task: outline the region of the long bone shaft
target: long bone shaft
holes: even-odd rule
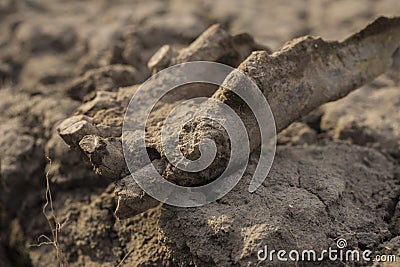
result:
[[[300,38],[289,42],[278,51],[272,54],[265,51],[254,52],[241,63],[237,69],[243,72],[255,82],[267,100],[274,115],[278,133],[292,123],[321,105],[341,98],[357,88],[371,81],[389,69],[395,56],[399,55],[400,39],[400,18],[386,18],[382,17],[370,24],[365,29],[342,42],[327,42],[319,38],[309,37]],[[196,127],[189,127],[190,131],[183,133],[182,140],[186,145],[182,150],[185,157],[192,158],[198,151],[195,146],[204,138],[212,138],[222,149],[211,167],[213,172],[205,171],[188,175],[166,162],[165,158],[157,159],[157,163],[166,178],[175,182],[187,185],[195,185],[204,184],[216,178],[224,169],[229,150],[226,144],[229,140],[216,123],[199,121]],[[143,193],[128,175],[116,182],[116,194],[118,202],[118,207],[116,212],[119,217],[127,217],[141,212],[157,204],[152,198]],[[251,149],[256,149],[261,144],[258,135],[258,127],[249,109],[243,105],[236,95],[224,87],[220,87],[212,97],[231,106],[241,118],[245,124],[249,133]],[[60,133],[69,144],[79,144],[81,149],[87,154],[86,149],[91,139],[102,138],[100,134],[91,129],[95,127],[65,127]],[[111,147],[104,145],[101,150],[107,149],[108,153],[101,153],[105,157],[112,158],[114,154],[116,159],[123,160],[120,146]],[[121,164],[107,164],[107,171],[113,175],[124,173],[119,170]],[[202,60],[201,55],[211,55],[204,46],[207,42],[202,39],[197,60]],[[96,156],[97,168],[101,169],[102,162],[109,162]],[[167,66],[174,63],[177,57],[172,54],[172,58],[164,62]],[[226,83],[231,87],[235,87],[236,80],[227,78]],[[208,32],[212,38],[218,36],[216,28]],[[204,131],[204,124],[209,128],[214,127],[216,131]],[[196,46],[192,46],[188,51],[196,55]],[[163,148],[157,148],[158,152],[163,156]],[[207,111],[207,101],[203,108]],[[90,153],[95,156],[96,151]],[[92,135],[90,138],[83,135]]]
[[[254,80],[268,101],[275,118],[277,133],[284,129],[293,122],[325,103],[339,99],[372,80],[389,69],[392,64],[393,58],[400,46],[400,18],[379,18],[360,32],[341,42],[326,42],[320,38],[308,37],[299,38],[289,42],[280,50],[271,55],[263,51],[254,52],[239,65],[238,69]],[[260,140],[257,136],[258,128],[257,124],[249,109],[241,105],[241,100],[226,87],[220,87],[212,97],[231,106],[239,115],[245,123],[250,136],[256,137],[250,139],[252,150],[260,146]],[[214,125],[209,121],[202,123],[200,120],[190,132],[184,134],[183,141],[189,144],[199,144],[203,138],[210,138],[216,141],[218,146],[223,149],[229,141],[229,137],[222,132],[208,130]],[[223,170],[225,166],[225,161],[216,159],[211,167],[214,171],[211,177],[208,172],[192,174],[190,181],[195,181],[194,185],[203,184],[217,177]],[[168,163],[164,175],[169,179],[178,182],[186,175]],[[197,151],[193,146],[183,150],[184,156],[189,158]],[[119,206],[123,206],[124,196],[117,191]],[[219,157],[229,157],[229,148],[220,153]],[[230,88],[235,87],[236,79],[227,79]],[[123,217],[128,216],[117,210],[117,214]],[[129,202],[131,210],[142,210],[132,208],[132,198]],[[126,178],[116,184],[127,183]],[[203,107],[207,110],[207,101]],[[206,124],[208,131],[203,130]],[[219,129],[216,123],[214,129]],[[215,108],[214,104],[209,107]]]

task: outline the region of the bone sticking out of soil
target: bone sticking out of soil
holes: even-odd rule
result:
[[[272,55],[267,51],[254,51],[237,68],[253,80],[266,98],[274,115],[277,131],[281,131],[294,122],[325,103],[342,98],[354,90],[371,81],[389,69],[393,62],[393,57],[400,44],[400,17],[391,18],[380,17],[364,29],[341,42],[333,41],[325,41],[320,38],[307,36],[290,41]],[[137,186],[133,186],[128,180],[132,180],[130,176],[125,176],[126,167],[117,162],[113,163],[109,160],[116,159],[121,160],[122,150],[121,145],[115,145],[105,153],[96,149],[106,149],[102,146],[90,146],[89,156],[86,142],[80,143],[85,135],[93,135],[85,140],[95,140],[97,135],[101,135],[95,125],[88,127],[91,122],[87,117],[77,128],[76,117],[67,119],[60,128],[60,134],[66,142],[73,146],[81,144],[80,148],[90,157],[96,154],[96,162],[92,162],[96,169],[103,169],[106,174],[117,181],[116,194],[118,202],[117,215],[123,218],[134,215],[158,204],[147,196]],[[213,26],[188,47],[177,52],[172,51],[170,47],[164,47],[149,61],[149,67],[155,71],[177,63],[194,60],[208,60],[224,62],[225,56],[236,54],[234,65],[245,53],[260,47],[250,37],[240,36],[232,37],[217,26]],[[185,185],[198,185],[207,183],[220,175],[224,169],[229,153],[228,138],[217,123],[200,121],[182,136],[182,140],[192,140],[189,144],[199,144],[202,139],[210,138],[222,149],[211,167],[212,171],[191,174],[191,180]],[[259,130],[254,117],[250,110],[238,97],[225,87],[220,87],[211,97],[232,107],[242,119],[249,133],[251,150],[254,150],[260,146]],[[160,161],[165,161],[163,174],[168,179],[179,183],[185,177],[180,170],[170,165],[163,156]],[[229,75],[224,83],[231,89],[242,82],[233,75]],[[194,147],[189,147],[183,151],[185,157],[190,158],[199,150]],[[216,108],[209,102],[203,104],[201,112],[206,112],[210,108]],[[240,40],[248,40],[246,45],[239,48]],[[164,155],[161,146],[155,146],[159,154]],[[216,130],[212,131],[201,129],[206,125]]]

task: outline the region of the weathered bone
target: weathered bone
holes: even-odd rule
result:
[[[64,140],[72,147],[78,147],[87,156],[94,167],[95,172],[107,178],[117,180],[127,175],[127,170],[120,146],[116,146],[115,140],[108,142],[110,132],[98,125],[89,117],[98,110],[115,108],[116,103],[126,106],[129,101],[126,96],[131,97],[137,87],[132,88],[125,88],[117,92],[97,92],[93,99],[77,109],[77,114],[85,114],[89,116],[78,115],[67,119],[58,127],[59,133]],[[189,46],[176,52],[168,44],[159,49],[148,62],[149,69],[155,72],[172,65],[193,60],[201,60],[216,61],[234,66],[239,65],[252,51],[261,50],[270,51],[267,47],[257,44],[250,35],[245,33],[232,36],[217,24],[210,27]],[[139,213],[159,203],[147,195],[131,180],[125,178],[116,182],[116,188],[115,192],[118,204],[116,214],[122,218]],[[210,95],[215,91],[204,85],[195,85],[202,96]],[[186,95],[183,91],[182,95],[178,94],[169,96],[167,103],[179,100]]]
[[[326,42],[319,38],[305,37],[288,42],[283,48],[271,55],[264,51],[253,52],[248,58],[241,63],[238,69],[254,80],[268,101],[274,114],[278,133],[295,121],[326,102],[333,101],[345,96],[353,90],[369,82],[389,69],[392,64],[394,54],[400,46],[400,18],[383,18],[378,19],[363,30],[342,42]],[[157,204],[144,195],[137,186],[132,186],[133,179],[126,177],[118,181],[116,193],[118,200],[117,214],[121,217],[127,217],[133,215]],[[259,146],[258,129],[250,111],[234,94],[221,86],[212,97],[231,106],[243,120],[249,132],[251,148],[255,149]],[[206,137],[215,140],[221,147],[228,142],[227,138],[219,129],[219,125],[207,122],[208,127],[213,126],[217,131],[202,131],[205,122],[200,121],[195,127],[184,135],[182,140],[193,140],[187,144],[194,144]],[[198,182],[193,184],[202,184],[213,179],[219,175],[224,168],[224,161],[216,159],[212,175],[207,172],[200,172],[192,175],[191,179]],[[206,49],[215,49],[214,45],[203,49],[204,42],[198,40],[198,57],[186,56],[184,60],[217,60],[215,56],[209,57],[215,53]],[[179,181],[181,175],[185,179],[181,171],[166,163],[164,175],[167,179]],[[67,131],[67,135],[63,134],[66,129],[61,129],[60,133],[68,144],[76,144],[77,140],[82,138],[82,131],[77,131],[75,135],[71,131]],[[179,63],[177,54],[162,48],[172,55],[172,59],[167,60],[161,55],[157,55],[163,66]],[[190,159],[196,149],[190,147],[182,153]],[[238,81],[233,77],[228,77],[226,81],[233,88]],[[160,65],[156,59],[148,66],[160,69]],[[228,148],[219,154],[221,159],[229,156]],[[89,129],[87,134],[96,134]],[[163,154],[162,148],[158,148],[160,154]],[[207,110],[207,101],[203,108]],[[188,49],[190,55],[193,48]]]
[[[255,81],[267,100],[274,115],[277,131],[279,132],[303,116],[325,103],[339,99],[361,86],[371,81],[391,67],[394,55],[400,44],[400,18],[387,19],[383,17],[378,19],[363,30],[342,42],[326,42],[320,38],[310,37],[303,37],[289,42],[281,49],[271,55],[262,51],[254,52],[237,68]],[[220,87],[212,97],[232,107],[241,118],[245,124],[250,137],[250,145],[252,150],[260,146],[260,142],[257,123],[250,109],[243,104],[241,99],[229,89],[240,85],[240,80],[233,75],[229,75],[224,83],[228,86]],[[208,138],[214,140],[217,146],[222,149],[218,155],[219,159],[229,158],[230,152],[228,144],[229,137],[220,130],[220,126],[217,122],[200,120],[195,122],[191,131],[182,137],[182,144],[194,144],[198,146],[203,139]],[[208,182],[221,174],[227,164],[222,160],[215,160],[211,167],[214,171],[211,178],[208,171],[196,173],[200,185]],[[166,177],[172,180],[176,177],[184,177],[184,174],[171,164],[167,164]],[[198,149],[189,146],[183,148],[183,153],[186,158],[192,158],[198,155]],[[216,110],[211,101],[203,106],[202,114],[208,114],[207,110]],[[202,130],[207,125],[207,131]]]
[[[250,35],[245,33],[232,36],[218,24],[213,25],[204,32],[191,44],[187,47],[179,51],[175,51],[168,45],[163,46],[152,56],[148,62],[148,67],[153,73],[157,72],[166,67],[189,61],[211,61],[223,63],[233,66],[239,65],[252,51],[259,50],[270,51],[267,47],[257,44]]]

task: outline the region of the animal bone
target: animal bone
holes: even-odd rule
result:
[[[174,51],[169,45],[164,45],[152,56],[148,62],[148,68],[154,73],[155,73],[166,67],[189,61],[210,61],[219,62],[234,66],[239,65],[252,51],[259,50],[270,51],[267,47],[257,44],[250,35],[245,33],[232,36],[223,29],[218,23],[210,27],[204,32],[191,44],[189,46],[178,51]]]
[[[322,104],[342,98],[355,89],[369,82],[389,69],[392,63],[395,52],[400,46],[400,18],[389,18],[381,17],[360,32],[341,42],[327,42],[319,38],[307,36],[290,41],[279,50],[271,55],[265,51],[254,52],[241,63],[237,69],[243,72],[255,82],[268,101],[275,118],[276,127],[278,132],[284,129],[293,122],[304,116]],[[118,207],[116,213],[121,217],[128,217],[158,204],[144,195],[139,188],[132,186],[133,178],[129,177],[115,177],[115,179],[123,178],[117,182],[116,194],[118,198]],[[192,140],[183,151],[184,157],[191,158],[198,150],[190,144],[197,144],[204,138],[209,138],[215,140],[218,146],[227,148],[219,153],[219,159],[229,158],[229,147],[224,145],[229,141],[216,123],[200,121],[181,137],[185,141]],[[215,53],[206,49],[216,49],[212,45],[207,48],[203,47],[204,41],[197,41],[198,50],[189,47],[178,55],[197,55],[191,56],[180,57],[175,53],[164,47],[161,55],[157,55],[149,62],[149,67],[157,69],[186,60],[220,60],[221,56],[210,56]],[[225,87],[220,87],[212,97],[232,107],[237,113],[245,124],[249,133],[251,149],[256,149],[260,143],[257,125],[248,107],[244,105],[240,99]],[[202,171],[191,175],[192,185],[204,184],[212,180],[220,174],[225,166],[225,160],[216,160],[211,167],[213,172]],[[168,163],[165,158],[161,158],[162,173],[166,179],[178,182],[186,176],[181,171]],[[82,138],[82,130],[77,131],[75,138],[73,132],[67,128],[60,128],[60,133],[64,140],[71,145],[76,144],[77,140]],[[238,82],[233,75],[229,75],[224,82],[231,88],[236,86]],[[205,131],[201,128],[206,125],[216,131]],[[222,50],[217,47],[217,55],[221,55]],[[202,108],[207,111],[208,106],[207,101]],[[92,134],[97,135],[86,128],[87,135]],[[157,147],[158,152],[163,155],[162,148]],[[210,31],[219,32],[215,29]]]

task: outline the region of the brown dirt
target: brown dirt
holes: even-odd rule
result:
[[[99,122],[106,119],[111,123],[102,127],[119,129],[118,117],[138,84],[151,75],[146,65],[151,55],[165,43],[177,49],[186,46],[211,24],[218,22],[232,34],[249,32],[257,42],[275,50],[292,38],[308,34],[341,40],[360,29],[377,15],[400,15],[400,2],[396,0],[378,1],[281,1],[205,1],[193,2],[180,0],[164,1],[72,1],[2,0],[0,7],[0,266],[58,266],[53,246],[33,246],[41,234],[52,235],[41,211],[45,201],[45,174],[49,172],[56,214],[63,225],[59,236],[60,248],[70,266],[116,266],[122,261],[121,266],[231,266],[250,266],[256,263],[255,252],[266,243],[277,248],[289,249],[304,248],[325,249],[339,237],[345,237],[352,248],[368,249],[383,253],[399,253],[400,241],[400,181],[399,60],[394,62],[390,72],[341,100],[324,106],[280,134],[278,152],[271,172],[262,187],[253,194],[246,192],[246,178],[228,195],[215,203],[197,209],[182,209],[165,206],[158,206],[140,215],[121,221],[114,216],[115,204],[112,182],[95,174],[86,157],[68,147],[55,130],[58,123],[75,112],[88,115]],[[104,94],[113,95],[115,102],[102,101]],[[248,173],[256,162],[253,155]],[[46,155],[54,161],[48,165]],[[117,130],[112,136],[117,137],[121,134]]]

